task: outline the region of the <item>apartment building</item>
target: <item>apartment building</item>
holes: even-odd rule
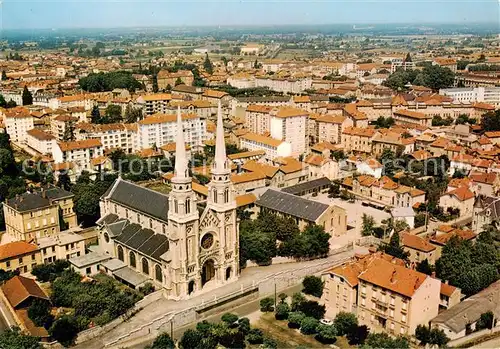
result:
[[[39,129],[32,129],[27,131],[26,142],[27,145],[41,154],[52,154],[52,150],[56,143],[56,138],[51,134]]]
[[[291,78],[293,77],[285,78],[274,77],[264,76],[260,76],[255,78],[255,87],[267,87],[272,90],[289,94],[297,93],[301,93],[306,90],[311,88],[312,84],[312,77]]]
[[[14,271],[19,271],[20,274],[31,272],[34,266],[42,263],[41,253],[37,245],[23,241],[16,241],[0,245],[0,269],[7,272]]]
[[[103,155],[103,147],[100,139],[91,138],[93,139],[79,140],[80,141],[61,142],[55,144],[57,145],[53,148],[52,155],[55,163],[63,163],[70,162],[76,165],[81,170],[91,170],[91,161],[92,159]]]
[[[393,112],[393,117],[397,122],[415,124],[428,127],[432,126],[432,116],[424,113],[403,109],[401,109]]]
[[[287,157],[292,155],[292,147],[290,143],[273,138],[249,132],[245,134],[240,137],[240,148],[244,149],[248,149],[250,151],[256,151],[261,150],[265,151],[264,159],[271,161],[278,157]]]
[[[280,107],[282,108],[272,110],[270,114],[270,134],[272,138],[284,141],[291,145],[292,154],[290,155],[297,157],[306,152],[308,143],[307,136],[307,125],[309,113],[303,110],[289,107]]]
[[[138,127],[136,123],[130,124],[123,123],[107,124],[99,124],[81,123],[76,126],[75,135],[77,140],[99,139],[102,145],[103,150],[121,149],[126,153],[134,153],[138,150]]]
[[[405,138],[403,134],[398,132],[388,131],[380,131],[376,133],[372,140],[372,155],[379,157],[383,153],[384,149],[388,149],[398,156],[404,154],[409,154],[414,152],[415,148],[415,139],[411,137]]]
[[[6,131],[9,135],[11,141],[23,143],[26,142],[27,134],[28,131],[34,128],[34,119],[29,110],[23,107],[14,107],[16,108],[6,109],[2,110],[3,121]]]
[[[398,335],[414,334],[416,327],[421,324],[425,325],[438,314],[440,299],[440,292],[441,282],[427,275],[390,262],[383,259],[374,259],[368,268],[358,276],[359,280],[358,309],[358,319],[360,323],[366,325],[370,328],[379,329]]]
[[[500,87],[465,87],[461,88],[454,88],[440,89],[439,94],[453,98],[453,102],[458,103],[468,103],[473,104],[479,102],[491,104],[496,106],[500,106]]]
[[[158,90],[163,90],[167,89],[167,86],[171,88],[175,86],[180,82],[186,85],[192,85],[193,81],[194,81],[194,77],[192,72],[188,70],[180,70],[176,72],[170,72],[166,70],[161,70],[157,75]]]
[[[159,147],[169,143],[175,142],[177,131],[176,114],[155,114],[145,118],[138,122],[138,134],[137,139],[138,149],[145,149],[150,148],[155,145]],[[184,132],[184,137],[186,142],[194,152],[202,150],[204,146],[203,142],[207,139],[206,130],[206,120],[195,114],[182,114],[182,124]]]
[[[348,152],[355,151],[353,152],[371,153],[372,149],[371,141],[377,130],[366,128],[348,127],[342,132],[341,139],[341,144],[344,150]]]
[[[54,136],[59,140],[63,140],[65,135],[68,128],[74,128],[79,119],[68,114],[62,114],[57,116],[51,120],[51,131]]]
[[[167,114],[175,113],[180,106],[181,113],[192,114],[197,114],[200,118],[209,119],[217,112],[217,104],[212,102],[208,100],[195,100],[193,101],[172,101],[164,113]]]
[[[258,134],[263,134],[270,131],[270,114],[274,107],[263,105],[251,104],[246,107],[245,116],[245,128],[249,130],[250,132]]]
[[[46,185],[32,192],[24,193],[6,201],[3,206],[4,214],[6,225],[6,233],[16,240],[23,240],[27,241],[55,234],[61,230],[73,228],[77,226],[77,217],[74,211],[73,194],[53,185]]]
[[[408,60],[407,58],[392,58],[391,61],[391,73],[393,73],[398,70],[401,69],[406,71],[407,70],[413,70],[415,67],[415,63],[410,60],[412,59]]]
[[[231,76],[227,78],[227,84],[236,88],[242,89],[247,88],[251,88],[255,87],[255,78],[253,75],[246,73],[238,73]]]
[[[433,65],[438,65],[444,68],[448,68],[449,69],[454,73],[458,72],[457,71],[457,62],[456,60],[452,58],[442,57],[436,57],[432,62]]]
[[[85,238],[84,236],[69,232],[62,232],[56,235],[43,237],[37,240],[37,244],[42,258],[43,263],[51,263],[56,260],[65,259],[67,260],[74,257],[78,257],[85,254]]]
[[[158,113],[167,113],[167,109],[168,105],[172,99],[172,95],[169,93],[158,93],[156,94],[151,94],[139,97],[137,101],[138,104],[142,105],[144,115],[152,115]]]
[[[317,126],[317,138],[318,142],[328,142],[334,144],[340,144],[342,141],[342,132],[348,127],[354,126],[352,120],[344,116],[338,115],[330,115],[330,114],[318,116],[315,121]]]
[[[74,107],[82,107],[86,110],[91,110],[96,103],[94,99],[91,95],[83,94],[79,94],[81,95],[65,96],[61,97],[53,98],[49,100],[49,107],[54,110],[61,109],[66,109]]]

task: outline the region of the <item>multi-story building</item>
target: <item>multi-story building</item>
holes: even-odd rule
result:
[[[340,144],[342,141],[342,133],[344,129],[353,125],[352,120],[346,117],[339,115],[330,115],[322,115],[316,118],[317,132],[318,133],[317,138],[318,142],[328,142],[334,144]]]
[[[273,138],[249,132],[245,134],[240,137],[240,147],[243,149],[247,149],[251,151],[264,150],[266,153],[264,157],[267,160],[273,160],[278,157],[284,157],[291,156],[292,152],[292,148],[290,143]]]
[[[312,85],[312,78],[310,77],[292,78],[294,77],[284,78],[274,77],[268,76],[263,77],[256,77],[255,82],[255,87],[267,87],[272,90],[275,91],[292,94],[295,93],[301,93],[308,89],[310,89]]]
[[[64,259],[68,259],[85,255],[85,236],[69,232],[62,232],[54,236],[49,236],[43,237],[37,240],[37,244],[42,256],[43,263],[51,263],[57,260]]]
[[[372,129],[352,127],[348,127],[342,132],[341,139],[342,140],[341,144],[344,150],[348,152],[352,151],[366,153],[371,153],[372,147],[372,139],[376,132],[376,130]]]
[[[372,154],[377,157],[378,157],[383,153],[384,149],[388,149],[398,156],[405,154],[409,154],[414,152],[415,146],[415,139],[411,137],[403,138],[403,134],[395,132],[389,131],[381,131],[376,133],[372,140]]]
[[[28,131],[34,128],[34,119],[29,110],[23,107],[14,107],[16,108],[6,109],[2,111],[3,122],[5,126],[6,131],[9,135],[11,141],[23,143],[26,142],[27,134]]]
[[[79,140],[80,141],[61,142],[55,144],[57,145],[53,148],[52,155],[55,163],[63,163],[70,162],[76,165],[81,170],[91,170],[91,161],[92,159],[103,155],[103,147],[100,139],[91,138],[93,139]]]
[[[500,106],[500,87],[465,87],[461,88],[452,88],[442,89],[438,92],[441,94],[453,98],[454,103],[468,103],[473,104],[479,102]]]
[[[166,144],[174,142],[178,130],[176,120],[176,114],[154,114],[138,122],[138,135],[137,139],[138,149],[145,149],[154,146],[160,147]],[[206,139],[206,120],[195,114],[182,114],[182,123],[186,142],[194,152],[199,151],[204,147],[203,143]]]
[[[70,128],[74,129],[75,126],[79,119],[68,114],[63,114],[57,116],[51,120],[51,131],[54,136],[59,140],[63,140],[67,129]]]
[[[168,105],[172,99],[172,95],[169,93],[157,93],[155,94],[151,94],[139,97],[137,100],[137,103],[142,106],[143,111],[144,115],[152,115],[158,113],[166,113]]]
[[[255,87],[255,78],[253,75],[246,73],[238,73],[231,76],[227,79],[227,84],[236,88],[241,88],[239,89],[247,88],[251,88]]]
[[[245,128],[249,130],[250,132],[258,134],[263,134],[270,131],[270,113],[273,108],[269,106],[255,104],[251,104],[247,106],[245,114]]]
[[[8,272],[11,271],[19,271],[21,274],[31,272],[34,266],[42,263],[41,253],[37,245],[23,241],[16,241],[0,245],[0,269]]]
[[[408,55],[406,58],[395,58],[391,59],[391,73],[393,73],[398,70],[401,69],[406,71],[407,70],[413,70],[415,67],[415,63],[410,59],[408,59]]]
[[[158,90],[164,90],[168,87],[172,88],[180,83],[187,85],[192,85],[194,78],[193,73],[188,70],[180,70],[176,72],[170,72],[166,70],[161,70],[157,75]]]
[[[428,126],[428,127],[432,125],[432,116],[424,113],[409,110],[405,109],[401,109],[393,112],[393,118],[398,122],[405,123],[416,124],[424,126]]]
[[[49,100],[49,107],[54,110],[61,109],[67,109],[73,107],[82,107],[86,110],[91,110],[96,103],[91,95],[81,94],[82,95],[65,96],[61,97],[53,98]]]
[[[309,113],[306,111],[289,107],[283,107],[271,111],[270,116],[270,134],[272,138],[284,141],[290,144],[292,149],[292,156],[298,157],[300,155],[306,152],[308,143],[307,136],[307,125]]]
[[[78,140],[99,139],[104,150],[121,149],[126,153],[133,153],[139,150],[137,142],[137,130],[138,128],[136,123],[130,124],[123,123],[107,124],[97,124],[81,123],[76,126],[75,133],[76,139]]]
[[[16,240],[22,240],[26,241],[56,234],[61,230],[70,229],[77,226],[77,219],[74,211],[73,194],[62,189],[52,185],[48,185],[36,190],[32,193],[24,193],[6,201],[3,206],[4,214],[6,225],[6,233]]]
[[[457,71],[457,62],[455,59],[451,58],[441,57],[436,57],[432,62],[433,65],[438,65],[444,68],[448,68],[449,69],[454,73],[458,72]]]
[[[32,129],[27,131],[26,143],[28,146],[41,154],[52,154],[52,150],[56,143],[56,139],[53,135],[42,130],[36,129]]]

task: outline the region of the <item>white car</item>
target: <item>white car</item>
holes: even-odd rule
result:
[[[320,320],[321,325],[322,324],[329,325],[333,325],[333,321],[329,319],[324,319],[326,318]]]

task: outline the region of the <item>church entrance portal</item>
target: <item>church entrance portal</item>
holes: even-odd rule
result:
[[[202,286],[204,286],[204,285],[215,277],[215,269],[214,262],[211,258],[203,264],[201,276],[202,282]]]

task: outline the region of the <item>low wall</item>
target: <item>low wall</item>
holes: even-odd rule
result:
[[[498,326],[491,329],[485,329],[475,332],[472,333],[468,335],[451,341],[446,344],[450,347],[456,347],[464,345],[470,342],[472,343],[476,341],[482,337],[490,335],[496,333],[500,332],[500,326]]]

